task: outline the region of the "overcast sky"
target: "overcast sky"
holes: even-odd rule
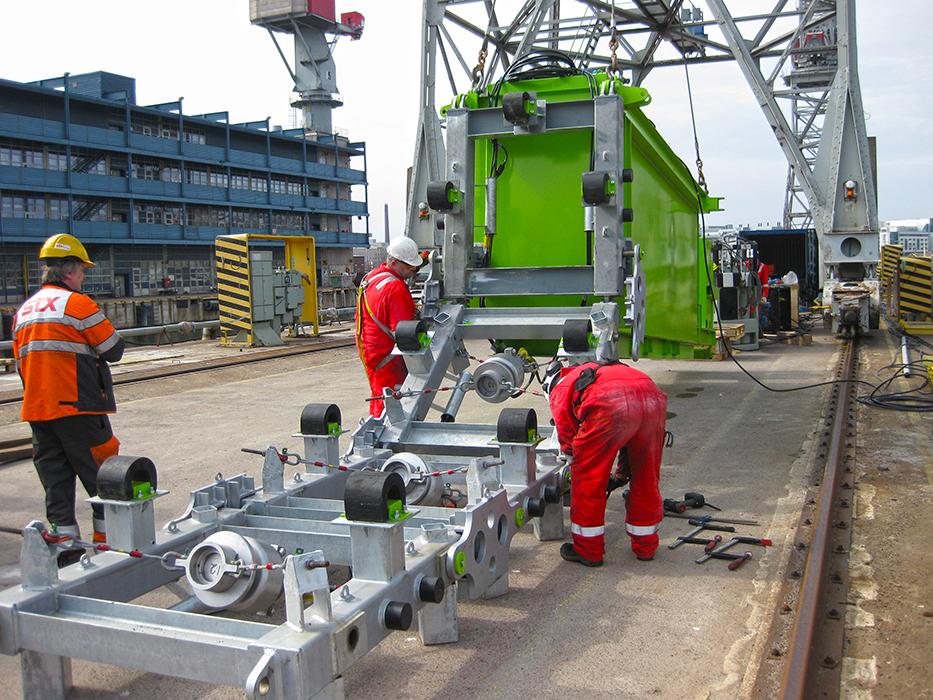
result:
[[[136,77],[138,103],[153,104],[184,97],[184,112],[192,114],[228,110],[233,122],[272,118],[272,123],[293,127],[291,81],[266,31],[249,24],[248,0],[34,0],[3,3],[0,77],[22,81],[100,70]],[[857,4],[861,86],[869,134],[878,137],[879,207],[881,219],[933,217],[933,51],[929,38],[933,7],[929,0],[860,0]],[[345,105],[334,112],[334,126],[348,130],[351,139],[367,141],[371,231],[381,237],[383,229],[383,204],[388,202],[393,236],[404,226],[405,171],[412,161],[419,84],[420,0],[337,0],[337,12],[358,10],[367,17],[362,40],[341,39],[336,48],[338,83]],[[782,212],[787,163],[736,64],[697,66],[691,72],[702,154],[711,194],[724,196],[726,211],[711,218],[712,223],[779,223]],[[655,70],[644,84],[655,98],[646,111],[675,150],[689,164],[694,160],[683,69]],[[447,80],[438,81],[438,103],[446,102]],[[749,0],[731,1],[730,7],[745,7]]]

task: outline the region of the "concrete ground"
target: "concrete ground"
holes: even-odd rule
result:
[[[558,558],[558,542],[538,543],[529,532],[513,540],[510,593],[496,600],[462,604],[459,644],[422,648],[414,632],[396,632],[347,672],[347,693],[349,698],[505,698],[529,695],[539,698],[734,698],[746,695],[753,681],[778,582],[802,498],[804,476],[813,455],[812,433],[823,408],[825,389],[773,394],[753,383],[731,362],[639,361],[638,365],[669,394],[669,427],[676,439],[663,458],[662,491],[668,497],[699,490],[728,517],[757,518],[761,526],[738,526],[741,533],[773,538],[774,548],[754,548],[754,559],[734,573],[718,560],[696,566],[697,546],[668,550],[665,544],[691,527],[684,521],[667,519],[656,560],[639,563],[629,550],[620,494],[608,501],[606,566],[588,570]],[[347,426],[365,410],[366,383],[353,347],[118,388],[119,413],[112,419],[125,454],[151,456],[159,469],[159,486],[173,491],[156,505],[158,525],[183,511],[190,490],[210,482],[216,473],[259,473],[260,458],[242,454],[239,447],[302,446],[289,436],[297,430],[301,408],[310,401],[339,403]],[[242,689],[223,688],[78,661],[74,663],[75,698],[239,698]],[[837,347],[829,335],[816,335],[811,346],[774,345],[739,356],[747,369],[770,385],[783,388],[830,379]],[[43,514],[42,492],[30,462],[0,467],[5,487],[0,492],[0,524],[17,527]],[[11,585],[18,581],[19,537],[0,535],[0,584]],[[0,656],[0,698],[20,697],[19,659]],[[494,423],[500,409],[469,396],[458,418],[463,421]],[[25,433],[11,409],[0,407],[0,440]],[[534,406],[542,423],[549,415],[543,399],[527,395],[512,404]],[[81,503],[82,528],[89,530],[90,508]]]
[[[860,407],[853,539],[849,570],[851,584],[848,600],[843,694],[850,700],[933,699],[933,671],[929,665],[933,654],[933,550],[930,546],[930,516],[933,506],[933,413],[906,413]],[[884,378],[891,374],[882,368],[900,359],[899,342],[888,333],[879,333],[862,344],[863,377],[876,382],[879,370]],[[902,390],[922,384],[922,377],[915,377],[908,382],[901,379],[893,389]],[[928,359],[933,359],[933,346],[922,346]],[[912,360],[919,360],[918,346],[912,347]]]

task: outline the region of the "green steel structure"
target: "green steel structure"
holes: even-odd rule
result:
[[[646,332],[640,355],[646,357],[708,358],[715,343],[712,297],[707,280],[710,248],[699,233],[699,213],[718,210],[720,201],[700,188],[681,159],[675,154],[643,111],[652,99],[645,88],[628,86],[604,73],[506,82],[461,95],[440,110],[443,118],[453,105],[474,109],[499,106],[505,93],[527,92],[548,103],[591,100],[594,95],[615,92],[624,105],[624,158],[619,167],[632,170],[632,182],[620,183],[626,207],[633,211],[632,221],[624,225],[624,235],[640,246],[646,281]],[[544,132],[475,140],[474,242],[484,246],[484,261],[490,268],[583,265],[591,264],[592,236],[601,234],[585,230],[580,175],[593,169],[594,151],[592,129],[549,129]],[[587,306],[598,299],[574,296],[480,298],[472,303],[487,306]],[[487,177],[497,175],[494,235],[487,238],[486,199],[483,195]],[[552,355],[557,346],[548,340],[523,343],[533,355]],[[626,340],[619,347],[626,354]],[[630,331],[622,324],[623,335]]]

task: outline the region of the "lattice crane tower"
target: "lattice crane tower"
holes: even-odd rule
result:
[[[613,60],[639,86],[655,68],[736,60],[789,163],[784,212],[785,227],[815,226],[819,239],[824,303],[837,305],[836,288],[872,298],[872,326],[876,321],[879,248],[876,192],[858,78],[855,21],[855,0],[782,0],[752,3],[729,0],[705,0],[696,4],[682,0],[528,0],[521,2],[462,0],[424,0],[422,30],[422,82],[420,111],[406,231],[427,246],[440,240],[431,216],[424,216],[425,184],[442,176],[444,148],[435,102],[436,78],[445,74],[452,94],[494,83],[516,59],[536,49],[554,49],[570,55],[581,69],[609,66]]]

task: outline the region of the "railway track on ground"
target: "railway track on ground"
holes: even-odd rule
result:
[[[310,343],[294,346],[244,354],[233,357],[215,358],[176,365],[169,367],[160,367],[117,373],[113,378],[114,386],[150,381],[171,377],[226,368],[239,365],[278,359],[326,350],[354,346],[354,339],[344,339],[328,340],[318,343]],[[0,392],[0,406],[22,402],[22,391]]]
[[[118,373],[114,377],[114,386],[140,383],[196,373],[228,368],[240,365],[285,358],[327,350],[354,346],[354,339],[343,338],[242,354],[232,357],[215,358],[165,367],[158,367]],[[31,436],[0,441],[0,465],[32,456]],[[0,392],[0,406],[20,403],[23,397],[22,391]]]
[[[848,567],[855,491],[854,470],[856,436],[856,418],[855,383],[847,382],[834,384],[816,444],[817,458],[786,573],[781,602],[771,625],[767,654],[752,697],[779,697],[785,700],[803,700],[838,697],[840,691],[849,581]],[[855,380],[858,362],[856,341],[846,341],[841,350],[836,375],[837,380]]]

